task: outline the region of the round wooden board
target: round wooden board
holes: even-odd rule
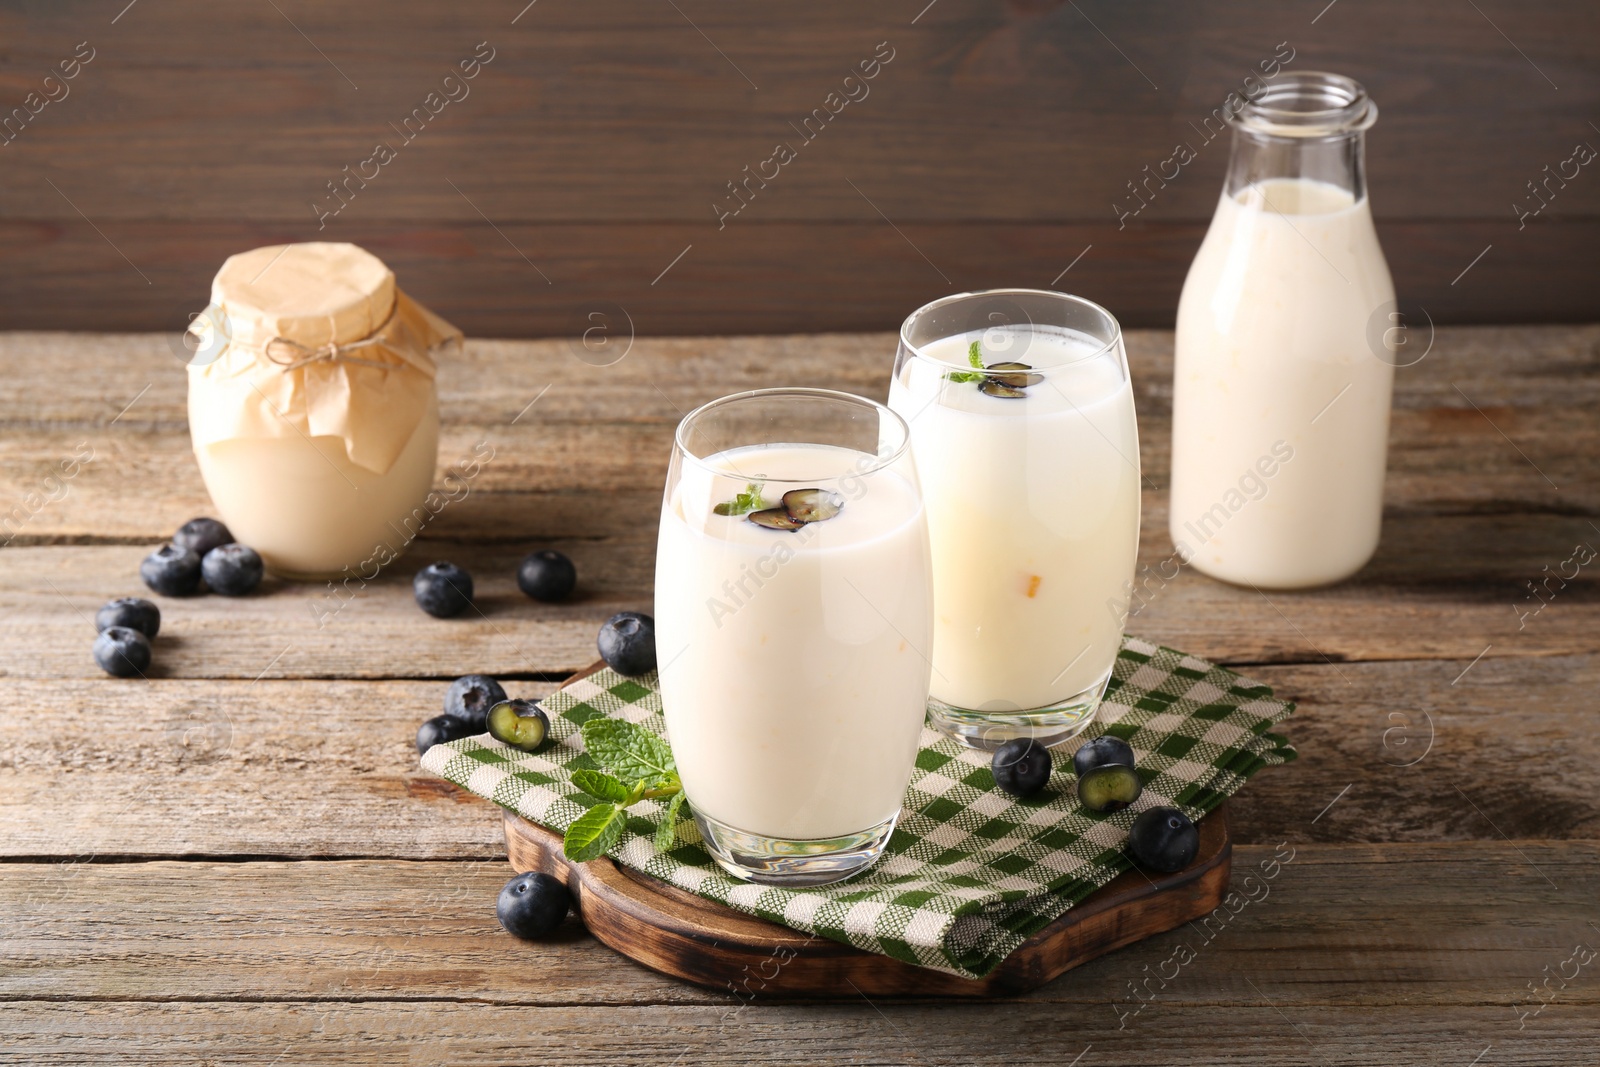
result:
[[[1175,875],[1149,876],[1137,870],[1124,873],[1025,942],[988,976],[975,981],[926,969],[752,917],[616,864],[608,858],[575,865],[562,856],[561,836],[506,811],[505,832],[511,865],[519,872],[540,871],[561,879],[572,889],[583,922],[600,942],[659,972],[741,996],[831,994],[984,996],[1021,994],[1107,952],[1197,919],[1222,904],[1231,870],[1231,844],[1225,804],[1199,822],[1201,844],[1195,861]]]

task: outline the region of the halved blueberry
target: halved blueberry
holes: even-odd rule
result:
[[[543,745],[549,734],[549,723],[547,715],[537,703],[524,700],[505,700],[494,705],[489,711],[487,717],[487,728],[490,735],[501,742],[524,751],[533,752]]]
[[[1139,776],[1133,768],[1119,764],[1105,764],[1091,769],[1078,777],[1077,793],[1081,802],[1092,811],[1103,813],[1119,810],[1130,805],[1137,800],[1142,791],[1142,786]]]
[[[749,521],[758,525],[771,529],[789,531],[797,530],[807,524],[803,521],[795,518],[784,507],[778,507],[752,512],[748,516]]]
[[[782,507],[796,522],[805,523],[829,520],[838,515],[845,503],[843,496],[838,493],[818,488],[806,488],[787,491],[782,498]]]

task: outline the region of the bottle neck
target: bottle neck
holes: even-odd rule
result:
[[[1229,170],[1225,186],[1226,196],[1238,199],[1252,187],[1278,179],[1306,179],[1335,187],[1349,194],[1357,203],[1366,196],[1364,158],[1365,138],[1362,130],[1318,138],[1280,137],[1262,133],[1235,124]]]

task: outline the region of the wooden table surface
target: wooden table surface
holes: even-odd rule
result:
[[[185,519],[211,511],[188,448],[182,369],[162,335],[0,334],[0,677],[0,1061],[11,1063],[578,1063],[1149,1064],[1593,1064],[1600,1058],[1600,748],[1595,718],[1600,610],[1589,546],[1600,544],[1600,326],[1440,329],[1427,357],[1398,374],[1384,535],[1377,557],[1358,578],[1330,591],[1260,595],[1188,573],[1152,585],[1132,631],[1239,668],[1300,703],[1287,728],[1302,759],[1264,772],[1234,800],[1236,908],[1215,924],[1168,933],[1077,969],[1030,996],[990,1003],[867,1000],[846,988],[828,1002],[754,1002],[678,983],[619,958],[572,923],[550,944],[517,943],[497,927],[493,897],[507,876],[498,811],[419,772],[411,737],[459,673],[491,672],[515,695],[536,696],[593,659],[596,626],[617,609],[649,609],[656,514],[672,425],[695,404],[739,388],[804,382],[883,396],[893,345],[887,334],[637,341],[619,364],[591,367],[566,342],[476,342],[442,371],[442,468],[486,441],[494,456],[392,571],[353,595],[270,580],[251,598],[168,600],[149,681],[111,680],[92,663],[93,611],[108,598],[139,593],[138,560]],[[1143,562],[1165,559],[1171,334],[1130,334],[1145,470]],[[482,614],[440,622],[414,608],[408,579],[432,558],[451,558],[474,572]],[[580,592],[569,605],[538,606],[514,589],[514,561],[545,545],[573,556]]]

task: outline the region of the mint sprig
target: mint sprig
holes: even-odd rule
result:
[[[747,492],[736,494],[732,500],[717,504],[713,510],[715,514],[723,516],[739,516],[754,511],[765,510],[768,506],[761,496],[762,482],[752,482],[747,484]]]
[[[968,363],[978,372],[986,371],[986,369],[979,340],[974,340],[969,344],[968,355]],[[959,383],[967,383],[983,380],[986,375],[982,373],[956,371],[945,375],[947,380]]]
[[[653,837],[657,851],[667,851],[675,843],[681,812],[686,800],[671,751],[666,742],[646,729],[624,720],[600,718],[582,724],[581,733],[587,753],[605,770],[581,769],[572,772],[572,784],[599,801],[571,824],[564,835],[563,851],[570,860],[581,862],[601,857],[618,843],[627,824],[627,809],[643,799],[667,800],[666,809]]]

